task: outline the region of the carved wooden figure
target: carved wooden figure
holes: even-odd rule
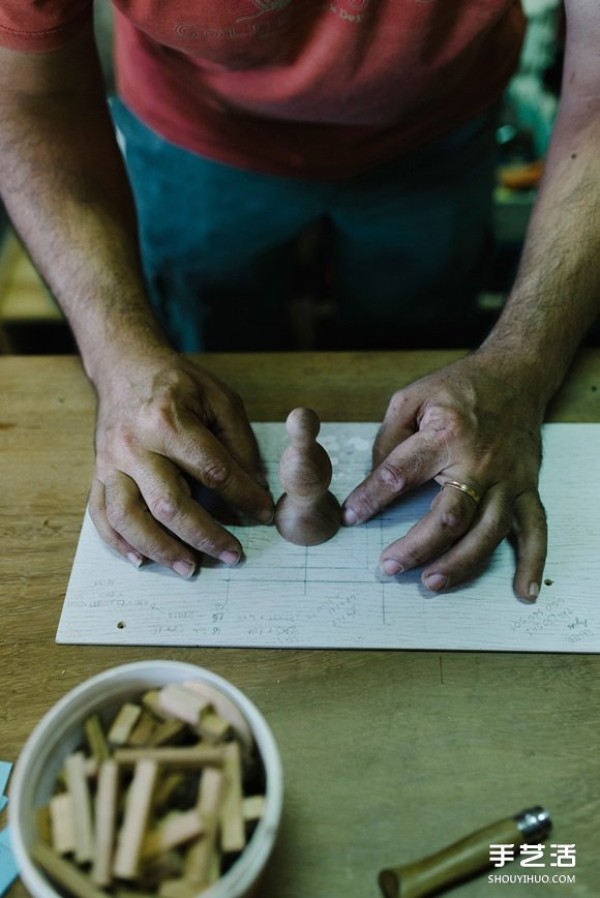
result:
[[[316,440],[320,427],[319,418],[313,410],[306,408],[296,408],[287,416],[286,427],[290,443],[282,455],[279,468],[280,483],[285,491],[278,501],[275,512],[275,524],[280,534],[287,540],[299,545],[315,545],[325,542],[335,534],[341,525],[341,513],[338,501],[329,490],[332,474],[331,462],[326,451]]]

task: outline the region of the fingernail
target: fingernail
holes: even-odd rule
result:
[[[187,561],[180,560],[175,562],[172,567],[175,572],[183,578],[188,579],[192,576],[195,571],[195,565]]]
[[[540,590],[539,584],[536,582],[532,582],[529,586],[529,596],[530,600],[534,601],[538,598]]]
[[[346,525],[351,526],[357,523],[358,519],[358,515],[354,509],[350,507],[343,508],[343,523]]]
[[[392,576],[403,572],[404,568],[399,562],[393,559],[385,559],[381,564],[381,568],[385,574]]]
[[[444,589],[448,583],[448,578],[442,574],[438,573],[433,573],[425,578],[423,582],[428,589],[435,592]]]
[[[225,551],[218,557],[221,561],[228,565],[236,565],[240,560],[240,555],[238,552],[230,551]]]
[[[127,558],[130,562],[132,564],[137,568],[138,568],[142,565],[143,559],[139,554],[131,551],[127,553]]]

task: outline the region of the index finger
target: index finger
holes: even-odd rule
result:
[[[248,420],[241,401],[239,413],[216,422],[213,428],[213,432],[219,441],[227,450],[231,456],[240,466],[246,472],[258,483],[268,488],[268,484],[255,434]]]
[[[361,523],[368,520],[405,492],[423,484],[439,473],[439,446],[434,443],[432,438],[424,432],[418,432],[393,449],[385,458],[349,495],[343,503],[342,509],[344,524],[351,525]]]
[[[179,433],[168,448],[168,457],[183,470],[208,488],[214,491],[236,509],[265,523],[270,522],[273,516],[273,501],[267,489],[258,483],[219,440],[216,435],[202,427],[191,427],[183,434]]]
[[[415,427],[404,426],[400,424],[395,420],[388,422],[384,420],[376,436],[373,447],[372,453],[373,465],[376,466],[384,462],[388,455],[393,452],[394,448],[398,446],[415,434]]]

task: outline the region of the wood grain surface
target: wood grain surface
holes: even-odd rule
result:
[[[563,896],[579,898],[597,897],[600,869],[597,832],[600,821],[600,656],[371,651],[316,651],[129,648],[55,645],[54,638],[86,500],[93,459],[94,396],[75,357],[1,357],[0,362],[0,685],[0,759],[14,761],[34,724],[63,693],[87,677],[118,663],[157,656],[199,663],[228,678],[246,692],[268,718],[281,750],[286,782],[285,809],[281,835],[260,894],[265,898],[378,898],[377,871],[422,857],[484,825],[538,803],[549,809],[555,824],[549,843],[577,845],[576,869],[550,867],[549,847],[545,870],[506,866],[501,873],[576,874],[576,883],[489,884],[485,875],[452,891],[461,898]],[[380,420],[393,390],[461,355],[454,352],[410,352],[204,356],[202,363],[241,393],[254,420],[282,420],[295,405],[314,406],[322,420]],[[600,351],[582,352],[548,415],[552,421],[600,421]],[[25,888],[16,882],[9,898],[24,898]]]

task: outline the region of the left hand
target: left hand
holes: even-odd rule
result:
[[[516,568],[513,584],[517,597],[534,602],[539,592],[546,554],[547,536],[545,513],[537,490],[541,455],[541,425],[543,414],[536,399],[536,385],[525,377],[517,378],[517,365],[500,372],[497,360],[490,360],[481,350],[394,393],[373,447],[373,472],[346,497],[343,509],[345,524],[363,523],[408,491],[434,478],[441,485],[448,481],[465,484],[475,493],[474,497],[454,487],[441,488],[426,515],[411,528],[407,534],[384,549],[380,559],[381,570],[391,575],[423,565],[422,582],[429,590],[437,592],[465,582],[479,573],[500,541],[510,533],[515,538]]]

